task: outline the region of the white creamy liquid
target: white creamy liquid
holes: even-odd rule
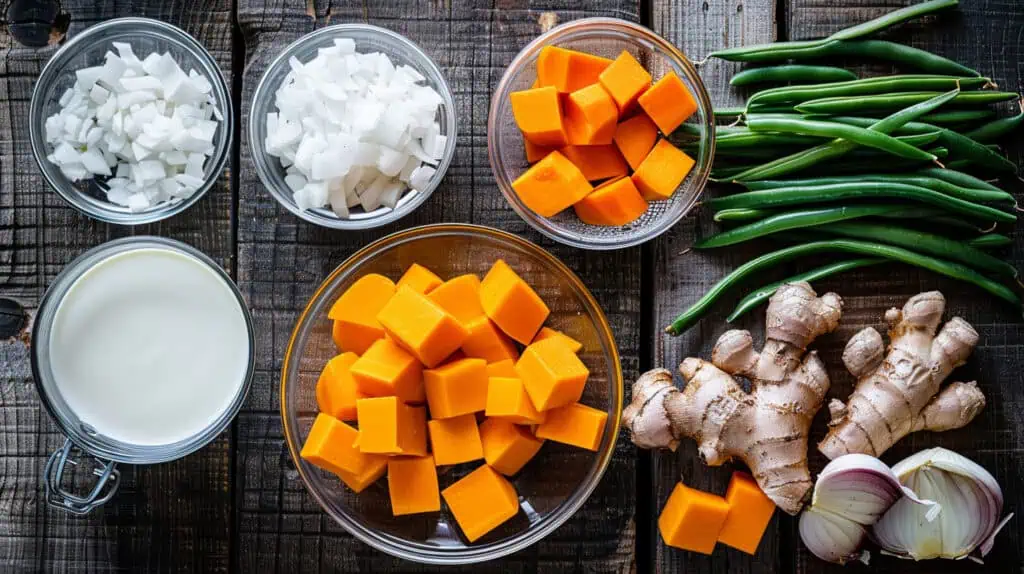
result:
[[[248,329],[238,300],[223,279],[200,261],[170,249],[145,248],[116,254],[101,261],[75,281],[60,303],[53,322],[49,354],[56,385],[71,410],[105,436],[134,445],[163,445],[186,439],[210,426],[232,403],[245,379],[249,353]]]

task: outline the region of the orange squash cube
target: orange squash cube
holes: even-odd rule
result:
[[[396,289],[404,285],[407,285],[414,290],[423,294],[428,294],[443,282],[438,276],[428,269],[415,262],[409,267],[396,284]]]
[[[583,344],[562,332],[548,327],[542,327],[541,329],[530,343],[535,343],[546,339],[557,338],[567,345],[574,353],[579,353],[583,348]]]
[[[428,369],[423,372],[427,400],[432,419],[443,419],[484,410],[486,405],[488,376],[487,378],[486,360],[475,358],[466,358],[447,363],[434,369]]]
[[[332,306],[327,316],[334,321],[332,336],[339,349],[344,352],[352,352],[362,355],[374,341],[383,337],[384,331],[376,317],[379,311],[395,293],[395,284],[385,276],[371,273],[362,276],[346,290]]]
[[[718,536],[718,541],[749,554],[755,554],[761,540],[773,516],[776,506],[772,500],[765,495],[751,475],[744,472],[734,471],[724,498],[729,506],[729,512]]]
[[[633,117],[618,123],[613,141],[631,169],[637,169],[650,152],[658,138],[658,131],[656,125],[644,114],[638,114]]]
[[[546,417],[546,412],[538,412],[534,407],[521,380],[517,378],[491,377],[488,383],[488,391],[485,412],[486,416],[501,418],[516,424],[529,425],[543,423]]]
[[[503,331],[513,339],[527,345],[539,330],[550,313],[549,309],[540,297],[507,263],[500,259],[494,263],[482,282],[480,293],[482,304],[487,315]]]
[[[530,141],[540,146],[560,147],[568,143],[566,128],[558,92],[554,87],[547,86],[514,92],[510,94],[510,101],[514,118],[525,139]]]
[[[487,317],[483,316],[466,325],[470,335],[463,344],[462,349],[467,356],[483,359],[490,363],[508,359],[515,360],[519,358],[519,353],[513,341],[500,330],[495,323]]]
[[[396,397],[374,397],[357,400],[357,412],[359,424],[358,449],[363,453],[416,455],[421,456],[426,454],[426,413],[424,407],[414,407],[407,405]]]
[[[359,392],[367,396],[375,397],[386,396],[397,396],[408,402],[418,403],[426,399],[422,383],[422,366],[416,358],[397,345],[395,341],[389,338],[382,338],[373,343],[369,349],[350,366],[349,372],[354,381]]]
[[[618,119],[618,110],[611,96],[598,84],[593,84],[570,93],[564,104],[564,122],[568,143],[577,146],[581,145],[586,146],[612,143]]]
[[[357,474],[364,472],[374,460],[374,455],[363,453],[352,446],[359,433],[356,429],[324,413],[320,413],[316,417],[300,453],[303,459],[320,468],[336,474],[346,473]]]
[[[691,488],[679,482],[672,492],[658,519],[658,526],[662,537],[667,545],[682,549],[711,554],[714,548],[720,531],[729,513],[729,504],[724,498]]]
[[[697,105],[692,95],[683,82],[673,71],[669,71],[638,98],[639,105],[667,137],[697,110]]]
[[[669,199],[694,166],[694,160],[665,139],[660,139],[632,176],[633,182],[645,200],[650,201]]]
[[[513,485],[487,465],[483,465],[442,491],[442,495],[468,541],[473,542],[516,515],[519,510],[518,496]]]
[[[579,401],[582,395],[589,371],[568,345],[558,338],[549,338],[529,345],[524,351],[516,365],[516,370],[537,410],[544,411]]]
[[[543,217],[551,217],[569,207],[584,197],[592,190],[592,186],[579,169],[563,155],[557,151],[553,151],[528,169],[513,182],[512,186],[518,197],[527,207]]]
[[[501,418],[489,418],[480,425],[480,431],[486,463],[499,472],[507,476],[511,476],[519,472],[526,463],[534,457],[542,446],[544,441],[531,434],[528,429]]]
[[[452,465],[477,460],[483,458],[482,444],[475,414],[470,413],[446,419],[433,419],[427,422],[434,459],[437,466]]]
[[[580,220],[591,225],[616,226],[626,225],[640,218],[648,210],[648,204],[637,189],[631,178],[627,177],[622,177],[600,185],[573,206],[576,213]]]
[[[651,84],[652,77],[634,56],[627,51],[623,51],[599,76],[600,85],[609,93],[617,106],[620,114],[624,114],[632,108],[641,94],[649,88]]]
[[[548,45],[543,48],[538,56],[537,65],[537,84],[541,86],[553,86],[560,92],[565,93],[572,92],[591,84],[596,83],[601,72],[611,64],[612,60],[583,52]]]
[[[575,165],[580,169],[586,179],[590,181],[600,180],[627,175],[629,171],[629,167],[616,146],[610,145],[595,145],[581,146],[571,145],[561,148],[560,152]]]
[[[608,416],[608,412],[577,403],[573,403],[546,412],[546,420],[537,427],[536,434],[537,438],[547,439],[593,451],[597,451],[601,443]]]
[[[387,462],[390,457],[383,455],[362,455],[371,458],[359,473],[340,472],[336,475],[351,489],[356,493],[362,492],[366,487],[375,482],[382,477],[387,469]]]
[[[535,144],[529,140],[524,138],[523,140],[526,159],[528,163],[534,163],[544,158],[547,154],[556,149],[555,147],[541,146]]]
[[[318,380],[316,387],[316,395],[319,411],[342,421],[356,420],[356,400],[367,396],[359,391],[355,381],[350,372],[351,367],[359,357],[355,353],[345,352],[331,359],[325,366]]]
[[[507,359],[487,364],[487,371],[488,377],[499,377],[518,378],[518,374],[515,368],[515,361],[511,359]]]
[[[388,485],[392,514],[396,516],[429,512],[438,512],[440,508],[440,494],[436,469],[433,457],[427,455],[423,456],[390,458],[387,463]]]
[[[466,327],[474,321],[486,316],[480,301],[479,293],[481,281],[475,274],[465,274],[446,281],[434,290],[428,297],[432,301],[451,315]]]
[[[413,290],[407,286],[401,286],[376,317],[385,330],[399,345],[417,358],[422,363],[428,367],[435,367],[462,345],[469,332],[451,315],[426,296]]]

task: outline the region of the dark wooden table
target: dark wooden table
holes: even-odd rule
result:
[[[486,155],[486,118],[490,95],[510,59],[549,22],[601,15],[639,21],[667,37],[695,60],[718,48],[783,39],[818,37],[909,3],[905,0],[520,0],[238,1],[63,0],[72,35],[101,20],[128,15],[155,17],[185,28],[211,50],[231,84],[237,116],[247,118],[250,99],[265,66],[288,42],[320,26],[349,21],[370,22],[408,35],[435,59],[453,86],[461,128],[456,157],[441,188],[415,214],[391,226],[364,233],[331,232],[300,221],[278,206],[257,180],[243,128],[235,134],[232,160],[216,188],[188,212],[162,223],[133,229],[96,223],[66,206],[43,182],[28,147],[28,106],[32,83],[56,47],[25,48],[4,28],[0,37],[0,293],[34,309],[44,290],[65,264],[89,247],[123,235],[156,234],[184,240],[208,253],[235,277],[252,309],[257,335],[257,372],[248,401],[232,427],[207,448],[174,463],[143,467],[122,466],[123,484],[114,502],[82,519],[45,506],[40,479],[45,459],[63,440],[41,406],[32,383],[25,338],[0,342],[0,572],[422,572],[434,569],[392,559],[358,542],[325,515],[303,488],[289,459],[278,415],[277,387],[285,344],[298,313],[323,277],[360,246],[401,228],[442,221],[478,222],[521,234],[552,250],[585,280],[613,323],[627,380],[655,365],[675,366],[685,356],[707,356],[731,305],[725,301],[681,339],[662,338],[659,328],[752,251],[681,255],[697,234],[713,229],[705,213],[696,213],[660,239],[642,247],[607,253],[582,252],[544,240],[513,213],[495,187]],[[576,516],[539,544],[498,562],[466,569],[475,572],[840,572],[809,555],[799,542],[793,518],[777,515],[756,557],[721,547],[710,557],[668,549],[658,538],[654,520],[670,489],[680,478],[697,487],[722,491],[731,469],[704,467],[690,443],[675,454],[638,452],[623,433],[603,483]],[[950,312],[964,316],[978,328],[982,341],[961,376],[978,379],[990,402],[968,429],[937,435],[920,433],[902,441],[884,457],[890,463],[922,448],[941,445],[961,451],[989,469],[1003,486],[1008,511],[1024,511],[1024,349],[1024,322],[980,291],[907,268],[888,266],[821,282],[818,288],[838,291],[847,303],[840,330],[818,341],[833,380],[833,395],[845,397],[853,384],[838,360],[845,339],[865,325],[881,326],[881,312],[919,291],[938,288],[948,295]],[[901,27],[889,36],[948,55],[991,76],[1007,89],[1019,90],[1024,80],[1024,4],[1019,0],[963,0],[959,12]],[[1024,572],[1024,540],[1018,519],[1004,529],[986,566],[944,561],[915,564],[875,555],[872,572]],[[716,105],[738,104],[740,96],[726,83],[735,66],[711,61],[701,72]],[[740,323],[760,336],[763,311]],[[1012,262],[1024,266],[1018,226]],[[825,417],[819,413],[813,436],[822,436]],[[825,458],[812,451],[812,467],[820,470]],[[1019,162],[1024,148],[1017,142],[1009,150]],[[763,280],[783,277],[782,269]]]

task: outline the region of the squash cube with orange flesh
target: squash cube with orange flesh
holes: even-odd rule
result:
[[[773,516],[776,506],[772,500],[765,495],[751,475],[744,472],[734,471],[724,498],[729,505],[729,512],[718,536],[718,541],[749,554],[754,554]]]
[[[576,213],[580,220],[590,225],[615,226],[621,226],[626,225],[640,218],[648,210],[648,204],[637,189],[631,178],[627,177],[621,177],[599,186],[573,206]]]
[[[489,418],[480,425],[480,431],[486,463],[499,472],[507,476],[511,476],[519,472],[525,464],[535,456],[542,446],[544,441],[531,434],[527,428],[499,418]]]
[[[556,149],[555,147],[543,146],[538,145],[525,138],[523,140],[526,159],[527,162],[532,164],[544,158],[547,154]]]
[[[475,414],[470,413],[445,419],[431,419],[427,424],[435,463],[439,466],[458,464],[483,458],[482,443]]]
[[[482,305],[487,315],[499,328],[513,339],[527,345],[540,329],[550,313],[549,309],[540,297],[507,263],[499,259],[491,267],[481,284],[480,296]]]
[[[561,148],[560,152],[575,165],[580,169],[586,179],[590,181],[602,180],[626,175],[629,171],[629,167],[615,145],[591,145],[581,146],[571,145]]]
[[[513,341],[501,331],[495,323],[487,317],[483,316],[475,320],[467,325],[469,335],[463,344],[462,350],[469,357],[482,358],[490,363],[508,359],[515,360],[519,358],[519,353]]]
[[[613,141],[631,169],[637,169],[653,147],[658,137],[658,131],[656,125],[644,114],[640,113],[619,123],[614,136]]]
[[[537,410],[544,411],[579,401],[582,395],[589,371],[569,346],[559,338],[551,338],[529,344],[516,364],[516,370]]]
[[[602,440],[608,416],[608,412],[577,403],[573,403],[547,411],[545,421],[538,426],[535,433],[538,438],[547,439],[593,451],[598,450]]]
[[[316,387],[316,396],[319,410],[339,420],[344,421],[356,420],[356,400],[366,396],[358,390],[357,385],[350,372],[350,367],[360,358],[355,353],[345,352],[331,359],[325,366],[318,380]]]
[[[444,282],[428,295],[428,298],[439,306],[465,326],[477,319],[486,316],[480,301],[479,291],[481,282],[476,274],[464,274]]]
[[[337,473],[340,479],[351,489],[356,493],[360,493],[368,486],[374,483],[384,475],[387,469],[387,462],[390,457],[383,455],[363,455],[372,458],[361,471],[356,473],[341,472]]]
[[[648,72],[633,55],[624,50],[599,76],[600,85],[607,91],[617,106],[621,116],[630,110],[635,104],[640,95],[650,87],[652,78]]]
[[[396,397],[373,397],[357,400],[357,410],[359,425],[358,448],[363,453],[415,455],[420,456],[426,454],[427,431],[426,426],[426,413],[423,407],[408,406]]]
[[[414,290],[424,294],[428,294],[443,282],[438,276],[424,266],[414,263],[409,267],[396,284],[396,289],[404,285],[407,285]]]
[[[468,541],[473,542],[515,516],[519,510],[518,496],[513,485],[487,465],[483,465],[442,491],[442,495]]]
[[[564,104],[565,128],[569,144],[586,146],[612,143],[618,119],[618,110],[612,97],[598,84],[592,84],[569,94]]]
[[[443,364],[437,368],[424,370],[424,385],[432,419],[443,419],[484,410],[486,406],[488,377],[485,360],[476,358],[465,358]]]
[[[694,166],[694,160],[665,139],[660,139],[632,176],[633,182],[645,200],[650,201],[669,199]]]
[[[374,342],[369,349],[350,366],[349,372],[355,382],[357,389],[364,395],[373,397],[388,396],[397,396],[408,402],[422,402],[425,398],[422,382],[422,365],[414,356],[403,349],[391,338],[385,337]]]
[[[395,293],[396,287],[392,281],[382,275],[370,273],[362,276],[346,290],[332,306],[327,316],[334,321],[332,335],[336,344],[341,351],[363,354],[373,342],[383,337],[384,331],[376,318],[378,313]]]
[[[356,429],[324,413],[319,413],[316,418],[303,445],[300,456],[315,466],[336,474],[346,473],[359,474],[366,470],[374,460],[375,455],[364,453],[352,446],[359,433]]]
[[[378,320],[388,334],[402,347],[411,353],[422,363],[428,367],[436,366],[462,345],[469,332],[450,314],[426,296],[413,290],[407,286],[402,286],[381,310],[377,316]]]
[[[551,217],[569,207],[584,197],[592,190],[592,186],[580,170],[560,152],[552,151],[520,175],[512,184],[513,189],[522,202],[531,210],[544,217]]]
[[[613,60],[587,53],[549,45],[542,48],[537,61],[537,84],[541,86],[553,86],[560,92],[566,93],[575,91],[586,86],[597,82],[601,72],[611,64]]]
[[[543,423],[546,417],[546,411],[538,412],[533,405],[521,380],[517,378],[499,377],[489,377],[488,390],[485,412],[486,416],[501,418],[515,424],[529,425]]]
[[[573,352],[578,353],[582,350],[583,344],[575,339],[574,339],[563,332],[547,327],[542,327],[541,329],[530,343],[535,343],[546,339],[555,338],[561,339]]]
[[[729,512],[729,503],[722,497],[687,487],[680,482],[673,490],[658,519],[658,527],[664,541],[667,545],[682,549],[711,554],[714,548],[721,529]]]
[[[487,364],[487,371],[488,377],[497,377],[518,378],[518,374],[515,368],[515,361],[511,359],[507,359]]]
[[[428,512],[436,512],[440,510],[440,494],[436,469],[433,457],[429,455],[410,457],[393,457],[387,461],[388,485],[392,514],[396,516]]]
[[[639,105],[667,137],[697,110],[697,105],[692,95],[683,82],[673,71],[669,71],[638,98]]]
[[[549,86],[514,92],[510,94],[510,101],[514,118],[525,139],[530,141],[540,146],[560,147],[568,143],[565,121],[558,92],[554,87]]]

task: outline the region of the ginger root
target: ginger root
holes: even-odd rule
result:
[[[721,336],[714,347],[711,364],[698,358],[686,358],[678,368],[687,384],[682,391],[673,385],[671,372],[662,368],[646,372],[633,386],[632,402],[623,412],[623,424],[631,430],[633,442],[643,448],[676,448],[681,437],[694,438],[706,463],[716,467],[735,457],[747,465],[763,491],[784,511],[795,515],[802,507],[813,483],[807,465],[808,431],[813,417],[822,404],[829,385],[828,373],[815,352],[806,353],[807,346],[817,337],[835,329],[841,316],[841,297],[831,292],[819,298],[807,282],[799,282],[781,286],[770,300],[767,311],[765,345],[760,353],[754,350],[749,331],[730,330]],[[753,391],[746,393],[731,374],[749,378]]]
[[[850,339],[843,353],[843,360],[849,372],[859,379],[846,405],[834,398],[829,405],[832,418],[827,436],[817,446],[830,460],[847,453],[861,453],[877,457],[909,433],[921,430],[942,431],[963,427],[984,408],[985,398],[974,382],[953,382],[940,392],[940,386],[953,369],[965,363],[978,341],[978,334],[970,324],[958,317],[952,318],[935,334],[944,312],[945,299],[939,291],[919,293],[908,300],[901,311],[892,307],[884,316],[890,327],[890,346],[887,354],[880,334],[872,327],[864,328]]]

